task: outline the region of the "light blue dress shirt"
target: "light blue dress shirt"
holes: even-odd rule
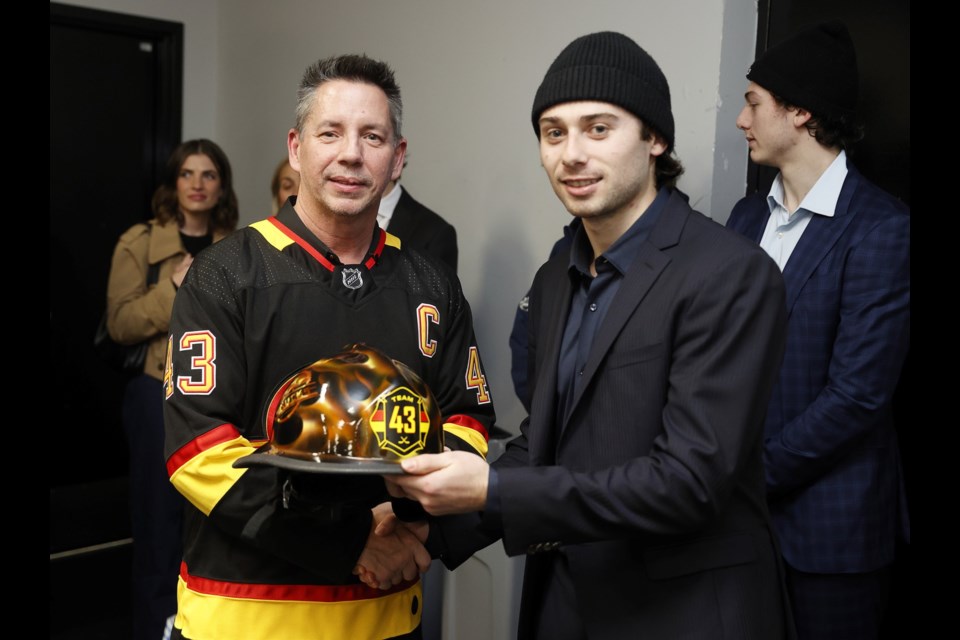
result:
[[[814,215],[833,217],[842,186],[847,174],[846,154],[842,149],[839,154],[824,172],[803,199],[795,211],[790,213],[784,205],[784,191],[782,174],[778,173],[767,196],[767,203],[771,212],[759,245],[775,260],[782,272],[807,226]]]

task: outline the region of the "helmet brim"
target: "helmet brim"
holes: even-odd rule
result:
[[[266,466],[284,469],[290,471],[312,473],[369,475],[398,475],[406,473],[398,461],[394,462],[341,457],[333,457],[321,460],[308,460],[296,458],[267,449],[262,451],[253,453],[238,459],[232,464],[233,468],[245,468]]]

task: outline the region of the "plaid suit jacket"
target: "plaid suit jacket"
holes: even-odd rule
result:
[[[786,561],[798,570],[821,573],[866,572],[891,564],[898,535],[909,541],[909,525],[897,439],[892,417],[891,402],[909,346],[910,310],[910,233],[909,208],[865,179],[848,160],[848,171],[833,218],[814,215],[784,269],[789,326],[786,352],[765,422],[764,460],[769,506]],[[744,197],[735,207],[726,225],[758,243],[770,213],[764,194]]]

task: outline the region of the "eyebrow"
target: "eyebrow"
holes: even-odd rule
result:
[[[314,120],[313,125],[313,129],[319,129],[329,127],[334,127],[334,128],[342,126],[341,121],[327,118],[321,119]]]
[[[591,114],[580,117],[580,121],[585,122],[591,122],[600,119],[606,119],[619,120],[619,117],[615,114],[608,112],[600,112],[602,113]]]
[[[317,129],[328,127],[335,128],[342,128],[346,126],[343,120],[339,119],[323,119],[315,123],[314,128]],[[360,129],[363,131],[368,131],[372,130],[379,131],[390,131],[390,123],[365,122],[360,124]]]
[[[582,116],[577,119],[580,122],[589,123],[600,119],[619,120],[619,118],[616,114],[609,112],[600,112],[593,114],[589,114]],[[551,117],[542,117],[539,121],[540,126],[559,123],[561,120],[557,117]]]

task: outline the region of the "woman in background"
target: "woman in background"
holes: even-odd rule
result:
[[[152,202],[152,220],[134,225],[120,237],[113,254],[107,289],[107,328],[114,341],[128,345],[150,340],[143,371],[127,382],[123,402],[122,419],[129,449],[130,506],[133,538],[133,612],[134,640],[158,640],[164,636],[167,620],[176,614],[176,589],[182,552],[181,531],[183,499],[170,483],[165,466],[162,385],[167,344],[167,332],[175,294],[196,254],[236,228],[239,208],[232,184],[232,171],[227,157],[218,145],[206,138],[182,142],[171,154]],[[148,286],[148,272],[156,273]]]
[[[271,183],[271,191],[273,198],[273,214],[275,215],[283,206],[291,195],[295,196],[298,192],[300,180],[299,173],[291,167],[288,158],[284,158],[275,169]]]

